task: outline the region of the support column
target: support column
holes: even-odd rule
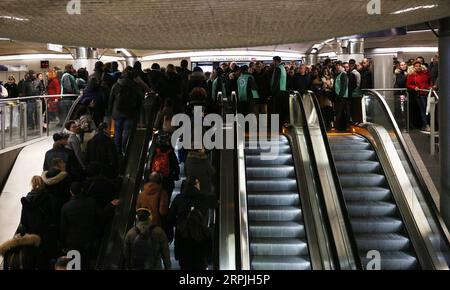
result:
[[[348,62],[351,59],[355,59],[357,63],[362,61],[364,57],[364,38],[355,38],[353,39],[344,39],[338,40],[337,52],[338,59],[344,62]]]
[[[448,17],[440,20],[439,37],[439,54],[440,58],[439,69],[439,127],[440,134],[439,138],[440,166],[440,182],[441,186],[440,199],[440,206],[441,214],[448,228],[450,228],[450,113],[449,115],[450,109],[450,17]]]
[[[76,50],[74,65],[73,65],[75,69],[84,68],[86,68],[89,73],[90,74],[94,72],[95,64],[98,61],[97,56],[98,58],[98,53],[96,49],[95,48],[81,47],[77,47]]]

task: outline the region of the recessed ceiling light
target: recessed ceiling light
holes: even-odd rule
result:
[[[392,14],[400,14],[417,10],[422,9],[430,9],[440,6],[436,4],[431,4],[433,5],[424,5],[420,6],[412,7],[405,9],[396,11],[391,13]]]

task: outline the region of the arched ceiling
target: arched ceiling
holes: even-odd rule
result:
[[[450,0],[379,0],[381,7],[381,15],[368,15],[367,5],[371,0],[234,0],[71,0],[80,3],[80,15],[69,15],[66,8],[70,0],[0,0],[0,37],[6,37],[18,40],[45,43],[56,43],[68,46],[85,46],[107,48],[121,47],[149,50],[210,49],[236,47],[250,47],[311,41],[368,32],[433,20],[450,16]],[[392,14],[393,12],[426,5],[438,5],[428,9],[420,9],[398,14]]]

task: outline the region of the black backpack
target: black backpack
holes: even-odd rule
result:
[[[125,86],[118,84],[116,85],[120,87],[119,88],[116,98],[116,107],[119,112],[128,113],[135,109],[137,105],[137,101],[132,93],[133,93],[133,88],[131,87]]]
[[[131,263],[132,269],[138,270],[142,270],[146,269],[147,262],[151,267],[154,263],[155,259],[153,253],[153,248],[151,234],[154,227],[150,227],[148,232],[146,233],[141,232],[136,226],[135,228],[137,235],[133,242],[131,257]]]

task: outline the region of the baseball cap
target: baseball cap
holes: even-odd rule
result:
[[[55,142],[65,139],[68,139],[69,136],[67,134],[61,133],[56,133],[53,136],[54,143]]]

